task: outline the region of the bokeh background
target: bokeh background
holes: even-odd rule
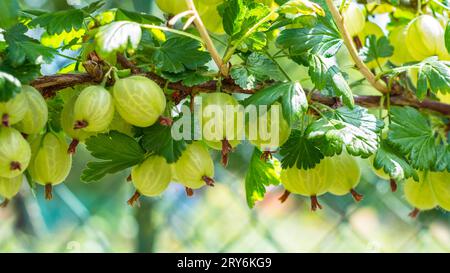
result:
[[[90,156],[82,146],[75,155],[73,169],[66,183],[55,188],[54,201],[46,202],[43,197],[43,191],[40,187],[34,195],[25,184],[19,196],[15,198],[8,208],[0,210],[0,252],[450,252],[450,214],[438,209],[423,213],[416,219],[409,218],[408,213],[411,209],[402,196],[401,188],[395,193],[391,193],[388,182],[376,177],[362,161],[363,175],[358,190],[366,196],[362,202],[355,204],[350,196],[338,197],[326,195],[319,198],[325,209],[312,213],[309,209],[309,200],[298,196],[292,196],[282,205],[277,199],[284,192],[281,187],[269,188],[264,201],[257,203],[254,209],[248,208],[245,198],[244,177],[252,150],[248,144],[242,144],[232,156],[227,170],[216,165],[216,187],[196,191],[194,197],[187,198],[183,186],[174,184],[159,198],[141,198],[141,208],[131,208],[125,203],[134,190],[131,184],[126,182],[127,172],[105,178],[97,183],[85,184],[78,178]],[[57,10],[66,8],[70,5],[83,5],[91,1],[71,0],[22,0],[22,8]],[[107,8],[118,7],[161,15],[151,0],[117,0],[107,2]],[[51,74],[68,64],[68,59],[58,58],[51,64],[44,67],[42,72]],[[304,70],[294,64],[289,64],[289,73],[301,81],[307,75]]]

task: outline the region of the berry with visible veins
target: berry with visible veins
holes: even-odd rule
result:
[[[74,109],[74,117],[75,121],[73,126],[75,130],[81,129],[87,132],[101,132],[107,129],[111,122],[114,116],[114,108],[113,99],[110,93],[104,88],[100,86],[90,86],[81,91],[75,102]]]
[[[127,78],[121,79],[116,82],[113,89],[113,93],[116,109],[122,118],[127,122],[138,127],[147,127],[154,124],[164,112],[166,105],[166,98],[161,88],[153,81],[142,76],[132,76]]]
[[[0,177],[8,178],[12,178],[17,176],[21,174],[25,171],[29,164],[31,156],[31,151],[30,146],[24,138],[20,132],[13,128],[9,127],[0,127]]]
[[[72,156],[67,151],[69,147],[66,142],[63,134],[61,133],[48,132],[44,135],[40,136],[33,140],[32,145],[33,156],[29,168],[30,174],[34,181],[41,185],[45,186],[45,196],[47,200],[52,199],[52,187],[64,182],[71,169],[72,161]]]
[[[174,180],[182,184],[186,187],[192,189],[197,189],[202,187],[206,185],[210,186],[214,186],[214,164],[208,150],[205,145],[199,142],[195,142],[190,144],[182,154],[182,155],[174,165],[173,163]]]

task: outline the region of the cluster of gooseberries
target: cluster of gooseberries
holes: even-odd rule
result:
[[[114,130],[134,137],[135,128],[146,128],[158,122],[170,126],[171,120],[162,115],[167,111],[166,96],[158,84],[143,76],[132,76],[116,80],[110,89],[102,85],[92,85],[78,91],[74,90],[65,100],[60,119],[62,131],[55,130],[48,122],[49,116],[46,101],[38,91],[30,86],[23,86],[21,92],[8,101],[0,103],[0,196],[5,198],[4,206],[18,192],[25,176],[44,186],[46,199],[52,199],[52,187],[65,181],[70,171],[77,145],[98,134]],[[202,115],[202,125],[211,124],[220,127],[222,133],[218,138],[191,142],[175,163],[168,163],[164,157],[157,155],[150,155],[131,169],[130,179],[136,191],[128,201],[130,205],[135,204],[140,196],[157,196],[166,190],[171,182],[182,184],[190,197],[197,188],[214,185],[214,164],[208,149],[221,151],[223,165],[227,165],[229,153],[242,142],[232,137],[242,134],[241,129],[235,126],[238,117],[228,118],[217,124],[211,123],[212,117]],[[280,200],[284,202],[290,193],[310,197],[312,211],[322,207],[317,198],[327,192],[336,195],[351,194],[356,201],[361,201],[363,196],[356,191],[361,175],[357,160],[344,150],[341,154],[325,158],[313,168],[305,170],[295,166],[281,171],[280,180],[286,190]],[[440,22],[430,15],[421,15],[406,25],[396,27],[390,31],[389,38],[394,47],[394,55],[389,59],[395,66],[437,55],[440,59],[450,59],[444,44],[444,31]],[[447,172],[421,172],[418,183],[409,178],[404,184],[405,199],[415,208],[410,216],[416,216],[419,210],[427,210],[437,206],[450,211],[450,197],[449,176]],[[352,3],[343,10],[344,23],[357,48],[366,46],[368,36],[382,37],[384,33],[377,24],[367,21],[366,17],[356,4]],[[268,160],[287,140],[291,133],[291,127],[281,114],[276,121],[279,127],[276,145],[269,139],[264,138],[259,131],[255,138],[246,137],[262,152],[261,160]],[[218,7],[223,0],[194,0],[197,10],[208,31],[218,34],[224,33]],[[239,102],[231,95],[220,92],[199,94],[195,98],[202,98],[202,107],[214,106],[226,113],[226,106],[238,106]],[[162,11],[170,15],[177,15],[188,9],[184,0],[169,1],[157,0],[157,4]],[[257,124],[270,124],[274,118],[269,111],[258,114]],[[389,58],[380,58],[366,63],[372,69],[384,66]],[[384,178],[394,181],[380,170],[376,172]],[[410,45],[406,51],[402,46],[405,41]],[[66,136],[71,138],[71,144],[66,143]],[[242,128],[247,135],[251,128]],[[229,126],[235,129],[230,136]],[[281,106],[277,101],[274,105]]]
[[[409,62],[420,61],[432,56],[436,56],[441,60],[450,60],[450,55],[445,46],[444,32],[445,20],[441,21],[430,15],[425,14],[417,17],[412,20],[407,24],[395,26],[390,31],[388,36],[391,44],[394,48],[393,55],[388,58],[378,58],[367,63],[367,66],[371,69],[382,67],[386,64],[388,60],[394,65],[399,66]],[[376,24],[366,20],[365,13],[353,2],[346,7],[342,14],[345,26],[350,36],[354,37],[355,45],[358,49],[366,45],[368,36],[373,35],[378,39],[384,35],[383,30]],[[392,12],[392,5],[391,9],[387,8],[374,11],[376,13]]]

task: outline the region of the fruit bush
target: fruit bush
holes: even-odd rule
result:
[[[389,182],[394,192],[401,183],[405,198],[411,205],[413,218],[419,211],[438,208],[450,211],[450,149],[448,144],[450,125],[450,10],[445,1],[397,1],[385,0],[380,3],[322,0],[157,0],[156,4],[163,13],[163,17],[121,9],[107,10],[101,0],[87,6],[52,12],[21,9],[17,0],[3,0],[0,23],[0,192],[4,207],[17,194],[22,182],[26,180],[32,192],[38,185],[44,186],[46,199],[52,199],[52,187],[64,182],[71,169],[72,155],[83,142],[95,160],[87,163],[81,179],[88,183],[127,169],[136,192],[127,202],[133,206],[141,196],[158,196],[172,183],[183,184],[189,197],[200,187],[214,186],[214,165],[209,149],[220,150],[223,166],[228,163],[230,153],[239,148],[242,141],[231,139],[226,129],[216,140],[176,140],[171,133],[173,122],[181,118],[180,105],[194,108],[196,98],[202,98],[205,106],[278,106],[283,114],[277,119],[268,112],[259,114],[258,123],[274,120],[279,126],[279,145],[272,145],[259,135],[250,142],[254,149],[245,178],[246,197],[249,208],[263,198],[268,186],[279,186],[287,189],[280,200],[284,201],[291,193],[310,197],[312,211],[321,208],[319,196],[327,192],[337,195],[351,194],[357,202],[364,196],[356,191],[360,179],[360,164],[371,164],[376,174]],[[42,75],[41,65],[52,62],[57,56],[73,61],[54,75]],[[225,128],[228,123],[223,118],[216,126]],[[203,116],[203,125],[211,121]]]

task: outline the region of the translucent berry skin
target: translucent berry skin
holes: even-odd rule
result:
[[[175,15],[184,11],[188,10],[185,0],[156,0],[156,3],[160,10],[166,13],[170,14]]]
[[[419,182],[415,181],[411,178],[407,179],[404,185],[404,194],[407,201],[415,208],[422,210],[429,210],[435,208],[438,204],[431,186],[431,172],[419,172]]]
[[[289,192],[306,196],[318,196],[323,194],[327,192],[333,181],[330,177],[331,170],[327,166],[322,160],[321,162],[311,169],[306,170],[295,167],[290,168],[282,170],[280,175],[281,181],[283,185]]]
[[[200,95],[202,99],[202,114],[203,138],[205,143],[210,147],[217,150],[222,150],[222,140],[227,139],[232,148],[236,147],[241,141],[238,136],[244,132],[244,128],[238,128],[237,126],[238,113],[234,114],[233,118],[227,118],[226,106],[237,107],[239,104],[235,98],[228,94],[219,92],[215,92],[213,93],[207,93]],[[216,118],[220,121],[218,123],[214,115],[215,114],[208,115],[208,112],[216,109],[222,113],[222,119]],[[221,128],[221,134],[219,135],[214,134],[216,128]],[[233,128],[233,134],[227,132],[226,128]]]
[[[404,45],[406,37],[407,31],[407,26],[398,26],[390,32],[389,37],[389,39],[394,49],[393,55],[389,58],[390,62],[397,66],[401,66],[402,64],[414,61],[414,59]]]
[[[131,174],[133,184],[138,192],[142,195],[149,196],[157,196],[161,194],[168,186],[171,180],[171,166],[166,162],[165,158],[158,156],[151,156],[139,165],[133,167]]]
[[[441,25],[438,20],[433,17],[429,15],[422,15],[412,20],[408,25],[405,43],[409,46],[405,48],[408,49],[410,54],[415,60],[419,61],[431,56],[438,55],[440,52],[441,45],[444,39],[444,31]]]
[[[208,31],[219,35],[225,34],[225,33],[222,22],[222,18],[219,13],[217,8],[219,4],[224,1],[215,1],[216,3],[212,3],[213,1],[207,1],[209,2],[205,3],[202,1],[198,1],[198,3],[196,3],[196,7],[205,26]]]
[[[82,91],[76,100],[74,107],[74,115],[75,123],[80,121],[87,122],[87,126],[81,129],[87,132],[100,132],[106,130],[114,117],[114,103],[111,94],[104,88],[100,86],[89,86]]]
[[[249,128],[251,128],[251,121],[246,123],[246,129],[247,137],[252,145],[256,146],[262,151],[275,151],[287,141],[291,133],[291,129],[289,125],[282,115],[282,110],[280,105],[279,119],[278,119],[277,123],[279,127],[278,140],[278,145],[274,145],[270,138],[264,141],[258,126],[267,126],[267,132],[270,136],[271,128],[271,110],[269,109],[263,114],[258,116],[257,123],[257,127],[258,133],[256,139],[249,139]]]
[[[140,76],[133,76],[127,78],[118,80],[115,84],[113,90],[113,95],[116,107],[116,109],[124,120],[133,125],[140,127],[146,127],[155,123],[164,112],[166,105],[166,100],[162,89],[153,81],[147,78]]]
[[[44,135],[35,139],[32,143],[33,156],[29,168],[30,173],[34,181],[42,185],[56,185],[62,183],[68,175],[70,171],[72,163],[72,156],[67,152],[68,148],[68,145],[65,140],[64,135],[60,133],[49,132]]]
[[[28,107],[25,114],[23,118],[15,127],[23,133],[28,134],[36,134],[40,133],[45,126],[48,120],[48,108],[45,100],[39,92],[34,88],[30,86],[23,86],[22,91],[27,99]]]
[[[82,129],[74,129],[75,120],[74,115],[74,108],[77,97],[75,94],[74,96],[67,101],[64,105],[63,109],[61,113],[61,126],[66,134],[73,139],[77,140],[81,142],[82,142],[91,136],[95,135],[97,133],[93,132],[88,132]]]
[[[447,211],[450,211],[450,173],[445,171],[443,172],[434,172],[430,173],[431,186],[436,200],[439,206]]]
[[[344,150],[340,155],[336,155],[332,157],[327,157],[323,160],[326,168],[331,169],[331,173],[329,178],[333,181],[330,186],[328,190],[331,193],[337,195],[343,195],[347,194],[359,184],[360,180],[361,172],[358,164],[355,158],[350,155]]]
[[[205,181],[203,177],[213,178],[214,174],[214,164],[212,159],[209,153],[207,148],[200,142],[195,142],[190,144],[179,159],[173,166],[173,170],[175,173],[174,177],[176,181],[180,183],[189,188],[196,189],[200,188],[206,185]]]
[[[28,166],[30,161],[31,155],[31,149],[28,143],[21,134],[20,132],[13,128],[9,127],[0,127],[0,177],[8,178],[12,178],[17,176],[23,173]]]
[[[14,197],[19,191],[22,184],[23,179],[23,175],[19,174],[18,176],[11,178],[6,178],[0,177],[0,194],[3,198],[10,199]]]
[[[358,35],[357,34],[362,31],[365,25],[365,17],[363,13],[355,3],[351,2],[347,8],[343,11],[342,15],[344,19],[344,24],[351,37]]]
[[[20,93],[15,95],[13,98],[8,101],[4,102],[0,102],[0,120],[2,120],[5,115],[7,115],[8,123],[9,126],[17,123],[21,121],[25,116],[27,112],[28,108],[28,102],[24,92],[20,92]]]

